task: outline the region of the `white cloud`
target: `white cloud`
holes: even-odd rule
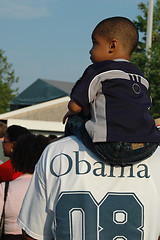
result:
[[[49,5],[50,0],[0,0],[0,18],[20,19],[27,19],[45,17],[50,16],[49,8],[48,3]]]

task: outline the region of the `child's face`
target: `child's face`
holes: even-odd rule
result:
[[[110,45],[108,41],[101,36],[95,33],[93,33],[92,36],[92,41],[93,45],[89,53],[91,54],[90,58],[93,63],[101,62],[107,60],[113,60],[111,55],[109,51],[109,45]]]

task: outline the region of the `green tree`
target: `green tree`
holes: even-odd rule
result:
[[[159,118],[160,116],[160,0],[157,0],[154,6],[153,21],[152,42],[152,46],[150,50],[149,51],[149,59],[146,55],[146,39],[147,25],[148,5],[142,2],[138,4],[138,8],[142,11],[142,16],[140,15],[137,16],[137,20],[133,21],[140,33],[140,37],[141,35],[143,36],[141,41],[140,41],[136,50],[133,54],[131,61],[137,65],[141,70],[144,74],[150,84],[151,93],[152,101],[152,107],[150,111],[153,117],[155,118]]]
[[[19,78],[17,77],[15,77],[15,73],[13,69],[12,68],[12,64],[10,63],[8,63],[7,58],[4,54],[5,53],[1,48],[0,50],[0,113],[3,113],[9,111],[9,106],[11,99],[15,97],[18,92],[18,88],[14,89],[13,86],[14,83],[17,83]]]

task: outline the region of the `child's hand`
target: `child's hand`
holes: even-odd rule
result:
[[[78,114],[80,111],[81,113],[82,107],[78,106],[80,105],[76,103],[74,99],[71,99],[68,104],[68,108],[69,110],[68,111],[63,118],[63,125],[65,123],[66,119],[73,115]]]
[[[76,114],[76,113],[70,110],[64,115],[63,120],[63,124],[65,124],[66,120],[66,119],[75,114]]]

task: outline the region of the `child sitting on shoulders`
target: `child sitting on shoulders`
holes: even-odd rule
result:
[[[154,120],[149,113],[148,109],[151,107],[151,101],[149,89],[149,84],[138,67],[129,62],[131,56],[137,45],[139,36],[136,27],[129,19],[122,17],[112,17],[103,20],[96,26],[92,34],[92,38],[93,46],[90,51],[90,58],[93,63],[84,72],[81,78],[75,85],[71,93],[71,99],[68,105],[69,110],[65,115],[63,119],[63,124],[68,119],[65,130],[65,135],[76,135],[88,148],[99,156],[108,163],[115,165],[122,165],[131,164],[149,157],[156,149],[160,140],[160,132],[157,128]],[[85,110],[89,108],[89,116]]]

